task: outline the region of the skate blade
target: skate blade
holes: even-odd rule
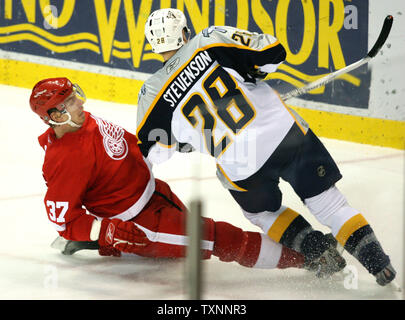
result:
[[[58,236],[51,244],[51,248],[56,249],[62,251],[64,250],[68,241],[62,237]]]

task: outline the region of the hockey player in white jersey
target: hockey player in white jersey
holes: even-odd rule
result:
[[[245,216],[254,224],[260,227],[272,239],[305,255],[307,259],[330,259],[330,274],[342,269],[346,264],[335,248],[336,240],[372,274],[380,285],[386,285],[394,279],[396,273],[369,224],[360,212],[350,206],[335,184],[342,177],[336,164],[321,142],[313,133],[304,120],[284,104],[275,90],[260,79],[277,68],[286,58],[286,52],[280,42],[271,35],[254,33],[226,26],[207,28],[191,39],[184,14],[176,9],[161,9],[152,13],[145,24],[145,35],[154,52],[161,54],[165,62],[162,68],[146,81],[139,94],[137,122],[137,133],[142,153],[153,163],[159,163],[169,158],[176,151],[185,152],[194,150],[213,156],[217,164],[217,176],[240,206]],[[303,216],[282,204],[282,194],[278,186],[280,178],[287,181],[318,221],[331,229],[335,241],[315,230]]]

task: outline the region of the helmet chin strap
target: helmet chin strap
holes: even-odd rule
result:
[[[53,125],[57,125],[58,126],[67,124],[71,126],[76,128],[80,128],[82,126],[78,125],[71,120],[71,116],[69,112],[65,110],[63,113],[67,114],[68,118],[66,121],[62,122],[56,122],[52,120],[47,121]]]

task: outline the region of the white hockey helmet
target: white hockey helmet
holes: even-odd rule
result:
[[[152,52],[159,53],[178,49],[183,46],[184,42],[183,37],[183,28],[188,33],[190,32],[188,27],[186,18],[182,11],[176,9],[169,8],[165,9],[160,9],[155,11],[149,16],[145,26],[145,35],[152,48]]]

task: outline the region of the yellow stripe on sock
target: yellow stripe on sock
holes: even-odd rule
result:
[[[288,208],[282,212],[276,219],[275,221],[270,228],[267,234],[273,240],[277,242],[279,242],[282,236],[288,227],[292,222],[299,214],[293,210],[289,208]]]
[[[349,237],[357,230],[366,225],[368,225],[368,223],[361,213],[359,213],[351,218],[343,224],[343,225],[338,232],[335,238],[336,238],[339,243],[343,246],[344,246]]]

